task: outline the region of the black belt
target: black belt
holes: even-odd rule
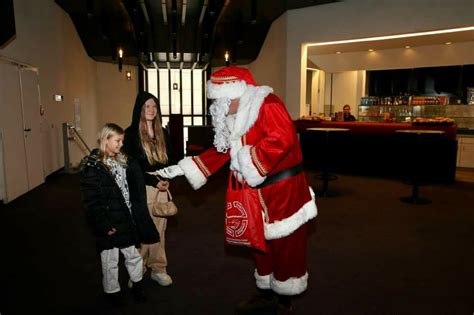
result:
[[[261,184],[256,186],[255,188],[259,189],[277,182],[290,177],[296,175],[302,171],[303,171],[303,167],[302,163],[292,167],[284,170],[276,174],[267,177]]]

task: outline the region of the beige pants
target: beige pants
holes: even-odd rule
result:
[[[166,269],[167,265],[167,259],[165,249],[165,233],[167,225],[167,219],[160,217],[156,217],[152,215],[150,210],[156,194],[157,192],[157,188],[149,186],[146,186],[147,201],[150,215],[159,233],[160,237],[160,242],[153,244],[141,244],[140,255],[142,256],[144,265],[144,272],[146,272],[147,268],[150,268],[153,273],[167,273]]]

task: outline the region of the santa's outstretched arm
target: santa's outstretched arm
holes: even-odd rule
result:
[[[208,177],[218,171],[229,159],[229,153],[219,153],[214,147],[205,151],[198,156],[186,157],[177,163],[179,165],[173,165],[157,171],[157,175],[166,178],[172,178],[176,176],[185,175],[185,176],[192,187],[196,190],[206,184]]]

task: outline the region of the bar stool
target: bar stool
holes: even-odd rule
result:
[[[329,180],[333,180],[337,179],[337,176],[329,173],[329,162],[331,157],[330,154],[330,135],[337,133],[345,133],[351,130],[344,128],[327,128],[323,127],[321,128],[308,128],[307,131],[312,132],[324,133],[324,144],[322,152],[322,173],[315,176],[315,178],[323,181],[323,186],[322,190],[316,190],[316,195],[320,197],[335,197],[338,195],[334,192],[329,192]]]
[[[413,141],[414,147],[412,151],[414,157],[410,176],[410,180],[412,185],[412,192],[411,196],[400,197],[400,201],[407,203],[419,205],[424,205],[432,202],[427,198],[419,196],[419,186],[421,185],[423,168],[423,158],[426,158],[426,151],[422,147],[424,143],[431,137],[438,137],[446,132],[443,131],[433,130],[396,130],[396,134],[405,135],[409,140]]]

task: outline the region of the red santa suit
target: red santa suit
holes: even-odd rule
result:
[[[255,253],[256,265],[255,275],[257,288],[270,289],[281,295],[296,295],[306,290],[308,275],[306,268],[306,222],[318,215],[313,193],[306,180],[304,172],[300,170],[288,177],[265,186],[265,180],[281,172],[302,164],[302,155],[294,125],[282,101],[274,94],[272,89],[266,86],[257,86],[248,70],[240,67],[226,67],[213,74],[207,85],[208,98],[220,101],[220,105],[215,103],[210,108],[216,133],[214,147],[197,156],[184,158],[178,164],[195,190],[206,184],[208,177],[214,173],[230,159],[230,168],[246,181],[251,186],[257,188],[261,205],[266,215],[264,225],[265,237],[268,242],[269,250],[267,254]],[[225,122],[214,113],[220,110],[227,111],[231,99],[240,99],[236,114],[225,116]]]

